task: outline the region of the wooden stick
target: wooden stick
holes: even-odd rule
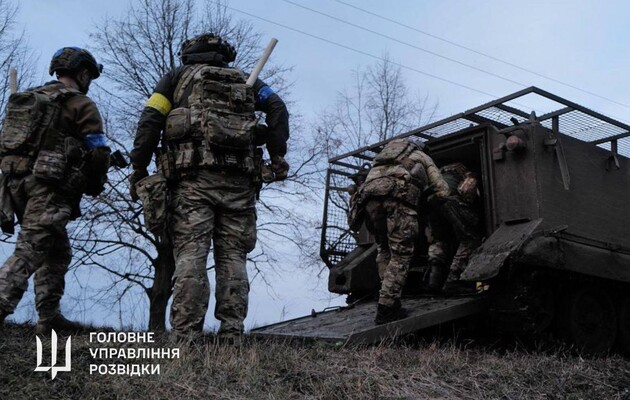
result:
[[[257,63],[252,72],[247,80],[246,85],[253,86],[257,79],[261,71],[268,59],[278,41],[276,38],[272,38],[263,53],[263,54]]]
[[[12,94],[17,92],[17,70],[14,68],[10,68],[9,74],[9,78],[10,92]]]

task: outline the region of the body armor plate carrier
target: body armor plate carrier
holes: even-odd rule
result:
[[[181,173],[188,169],[199,167],[232,167],[249,172],[253,172],[253,154],[256,119],[255,114],[255,98],[253,89],[245,84],[245,75],[239,69],[217,67],[206,65],[194,65],[185,70],[175,90],[175,104],[181,104],[181,98],[189,86],[188,106],[175,108],[168,114],[164,136],[164,144],[174,163],[174,169]]]

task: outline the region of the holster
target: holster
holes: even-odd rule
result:
[[[156,157],[157,161],[158,170],[161,172],[165,179],[169,182],[176,180],[176,174],[175,161],[173,152],[165,148],[160,148]]]
[[[137,193],[143,204],[144,221],[147,229],[156,235],[161,233],[165,230],[166,223],[168,195],[167,181],[163,174],[159,172],[142,179],[136,183],[136,187]]]

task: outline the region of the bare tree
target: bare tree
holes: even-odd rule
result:
[[[123,19],[107,19],[94,30],[92,37],[97,55],[105,64],[105,84],[100,84],[99,102],[105,120],[108,137],[115,142],[115,147],[127,150],[131,148],[137,121],[144,104],[161,76],[179,64],[178,53],[182,42],[193,35],[208,31],[216,32],[236,46],[238,53],[236,65],[247,71],[254,65],[262,51],[261,36],[248,21],[234,19],[220,2],[206,1],[200,11],[193,0],[143,0],[133,3]],[[127,182],[128,172],[115,171],[110,174],[107,190],[98,199],[88,199],[85,204],[86,216],[76,227],[73,234],[76,257],[74,266],[85,265],[97,266],[115,276],[121,285],[133,284],[142,287],[148,296],[150,305],[149,329],[162,331],[165,327],[165,314],[168,300],[171,294],[171,280],[175,268],[171,245],[166,234],[155,236],[144,228],[141,208],[129,199]],[[258,216],[259,241],[257,248],[248,258],[256,273],[264,278],[265,269],[275,267],[279,261],[278,253],[274,251],[274,243],[289,242],[304,252],[312,250],[307,245],[315,242],[304,237],[308,225],[312,225],[310,218],[291,209],[291,205],[310,201],[313,195],[311,180],[315,179],[315,169],[309,166],[316,160],[311,151],[293,151],[293,171],[287,183],[267,186],[262,190]],[[284,75],[291,69],[277,64],[268,64],[261,77],[286,99],[289,95],[290,84]],[[295,132],[297,119],[293,116],[291,129]]]
[[[405,82],[400,67],[391,62],[389,56],[385,55],[379,62],[365,68],[352,71],[352,82],[350,86],[339,91],[333,105],[321,113],[315,126],[318,146],[323,152],[320,162],[321,180],[330,179],[329,186],[339,188],[347,187],[349,183],[345,175],[331,174],[327,179],[324,174],[328,166],[326,162],[329,158],[361,148],[419,127],[434,119],[438,103],[430,103],[428,95],[421,96],[419,92],[411,91]],[[332,190],[329,194],[328,205],[343,215],[348,211],[350,195],[344,190]],[[343,231],[337,240],[342,240],[353,234],[350,230],[340,226],[331,227]],[[357,170],[361,167],[361,160],[357,158],[355,162]]]
[[[418,127],[434,119],[437,108],[437,103],[430,104],[428,95],[412,94],[405,82],[400,67],[390,62],[389,56],[385,55],[382,60],[364,70],[360,69],[352,71],[353,82],[351,87],[339,91],[334,105],[322,113],[317,124],[317,136],[328,157],[354,150],[372,143],[378,142]]]
[[[9,0],[0,0],[0,121],[3,121],[6,113],[6,106],[10,93],[9,70],[14,67],[18,72],[17,90],[23,90],[34,85],[33,79],[35,66],[37,60],[29,46],[24,31],[19,31],[16,27],[16,21],[19,11],[18,5]],[[14,238],[6,237],[1,237],[0,241],[6,243],[14,243]]]
[[[5,107],[10,94],[9,81],[9,70],[14,67],[18,72],[18,89],[24,89],[33,84],[33,72],[36,59],[27,43],[24,32],[16,29],[15,23],[19,9],[18,5],[9,0],[0,0],[0,119],[4,118]]]

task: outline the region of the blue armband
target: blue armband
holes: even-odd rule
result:
[[[102,133],[90,133],[85,136],[84,143],[88,149],[92,150],[93,149],[99,147],[107,146],[107,142],[104,134]]]
[[[265,85],[258,91],[257,96],[257,102],[261,104],[265,103],[268,99],[274,92],[269,86]]]

